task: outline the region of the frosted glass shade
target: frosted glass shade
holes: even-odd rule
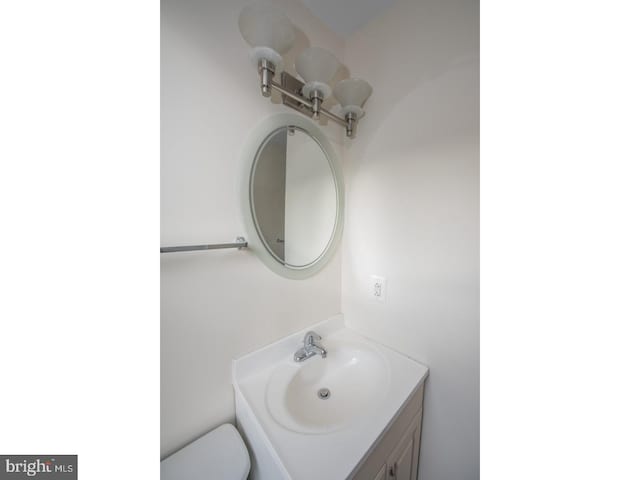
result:
[[[259,4],[253,4],[246,7],[241,11],[238,23],[241,34],[247,43],[253,47],[267,47],[275,51],[280,54],[286,53],[293,45],[295,38],[295,31],[293,25],[285,14],[277,8],[271,6]]]
[[[311,90],[320,90],[325,98],[331,95],[331,90],[328,84],[335,75],[340,65],[335,56],[326,50],[318,47],[310,47],[303,51],[297,58],[295,62],[295,68],[298,73],[306,83],[302,93],[308,96]]]
[[[359,118],[364,113],[362,107],[371,94],[372,92],[372,88],[365,80],[359,79],[346,79],[337,83],[334,90],[334,95],[343,108],[342,109],[342,114],[351,113],[355,113]]]

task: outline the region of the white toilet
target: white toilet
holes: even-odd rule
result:
[[[250,468],[250,461],[247,449],[239,433],[232,424],[224,424],[201,437],[165,459],[161,463],[161,480],[247,480]]]

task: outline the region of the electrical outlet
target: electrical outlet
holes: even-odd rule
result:
[[[383,277],[374,275],[370,275],[370,295],[376,300],[383,303],[386,301],[386,279]]]

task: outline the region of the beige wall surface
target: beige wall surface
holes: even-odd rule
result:
[[[398,0],[391,9],[346,40],[345,61],[354,76],[367,79],[374,89],[357,137],[345,149],[347,204],[343,242],[343,311],[348,325],[364,334],[426,363],[431,368],[425,395],[419,479],[424,480],[469,480],[479,478],[479,6],[476,0]],[[387,279],[387,303],[371,300],[369,275],[381,275]]]
[[[162,453],[163,457],[206,431],[234,417],[230,360],[342,310],[349,326],[430,366],[431,370],[425,395],[420,472],[420,480],[473,480],[479,477],[479,4],[469,0],[397,0],[390,9],[344,41],[325,28],[296,0],[277,1],[300,29],[294,50],[285,58],[289,72],[296,54],[309,44],[326,47],[347,65],[352,76],[368,79],[374,90],[355,140],[334,147],[342,154],[346,177],[346,218],[341,252],[317,275],[301,282],[276,276],[249,252],[225,251],[162,256]],[[287,110],[261,98],[255,73],[247,61],[248,49],[237,30],[237,16],[245,2],[193,0],[162,0],[162,244],[231,241],[244,230],[238,190],[243,166],[238,156],[249,128],[273,113]],[[387,277],[387,303],[374,302],[369,295],[369,275]],[[331,124],[323,129],[334,142],[342,143],[343,134]]]
[[[244,166],[240,151],[251,128],[268,116],[288,108],[272,104],[261,96],[256,71],[248,59],[248,48],[238,31],[237,18],[245,3],[232,0],[163,0],[161,34],[161,240],[163,246],[232,241],[244,232],[239,186]],[[234,403],[230,375],[231,359],[340,312],[341,264],[340,251],[320,273],[306,280],[289,280],[276,275],[249,251],[224,250],[220,251],[162,255],[161,260],[161,453],[164,457],[219,424],[234,420]],[[322,46],[342,57],[344,42],[315,20],[304,6],[293,0],[276,1],[300,29],[294,48],[285,58],[290,71],[296,54],[310,44]],[[332,126],[326,129],[328,136],[341,142],[340,132]]]

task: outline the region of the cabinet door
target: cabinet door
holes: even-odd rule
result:
[[[385,463],[376,475],[374,479],[372,480],[387,480],[386,474],[387,472],[387,464]]]
[[[393,473],[392,479],[396,480],[411,480],[415,477],[412,476],[413,458],[413,448],[414,446],[413,437],[409,437],[410,442],[405,447],[404,451],[400,452],[399,458],[393,462],[390,473]]]
[[[421,425],[421,415],[417,415],[407,432],[392,455],[389,457],[388,464],[389,480],[416,480],[417,476],[417,471],[419,448]]]

